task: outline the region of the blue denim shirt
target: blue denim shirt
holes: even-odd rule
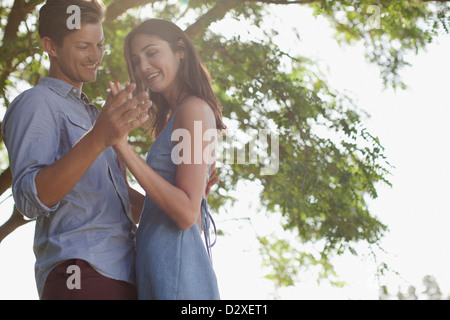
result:
[[[37,195],[35,180],[38,171],[63,157],[92,127],[98,115],[98,109],[89,102],[86,96],[70,84],[54,78],[42,78],[37,86],[24,92],[15,99],[9,107],[5,115],[2,126],[3,139],[7,148],[13,177],[12,190],[17,209],[30,219],[36,219],[34,250],[36,258],[35,272],[38,291],[41,296],[47,276],[54,266],[67,259],[83,259],[90,263],[98,272],[107,277],[131,283],[135,283],[135,238],[136,226],[132,219],[127,186],[118,166],[117,156],[112,147],[105,150],[90,167],[70,193],[53,207],[49,208],[40,201]]]

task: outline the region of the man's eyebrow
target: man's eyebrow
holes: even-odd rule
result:
[[[93,42],[81,41],[75,41],[74,44],[84,44],[88,45],[92,43]],[[103,37],[101,40],[96,43],[104,42],[105,40]]]

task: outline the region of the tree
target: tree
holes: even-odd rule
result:
[[[442,296],[442,294],[439,286],[435,278],[436,277],[434,277],[430,275],[426,275],[423,279],[423,284],[425,287],[425,289],[423,293],[427,295],[429,300],[441,300]]]
[[[435,277],[430,275],[425,275],[422,280],[422,283],[424,287],[424,291],[420,292],[423,295],[419,297],[416,292],[416,288],[412,285],[409,286],[407,292],[403,293],[400,288],[399,288],[396,296],[397,300],[416,300],[420,299],[433,300],[442,300],[442,294],[438,283]],[[380,289],[379,300],[394,300],[393,296],[390,295],[386,286],[381,286]],[[450,299],[450,295],[447,299]]]
[[[370,134],[363,124],[363,113],[350,98],[330,88],[322,76],[315,71],[313,62],[303,57],[292,56],[278,48],[271,38],[278,30],[263,30],[264,38],[245,41],[238,35],[230,38],[211,31],[210,25],[227,17],[249,21],[258,28],[272,5],[312,6],[315,14],[327,17],[336,30],[336,37],[340,43],[350,45],[361,41],[365,44],[367,60],[380,66],[381,78],[386,86],[404,87],[398,71],[409,64],[404,59],[405,54],[425,48],[441,27],[448,31],[448,1],[390,0],[347,0],[343,1],[327,0],[223,0],[201,1],[155,0],[104,0],[108,8],[104,29],[107,42],[105,58],[97,81],[83,88],[92,101],[100,106],[106,94],[108,80],[126,82],[127,76],[122,52],[124,36],[150,12],[152,17],[170,19],[184,28],[197,47],[214,80],[214,88],[223,107],[224,115],[246,138],[238,138],[234,135],[223,143],[227,150],[235,148],[245,154],[244,159],[226,159],[221,167],[221,180],[216,191],[210,195],[211,208],[216,209],[233,200],[229,193],[240,180],[258,181],[262,184],[261,202],[269,211],[282,213],[284,229],[296,231],[296,242],[301,243],[314,242],[323,244],[319,252],[307,254],[288,241],[264,237],[259,239],[265,263],[270,266],[269,276],[280,286],[292,284],[297,268],[317,265],[323,268],[322,276],[326,277],[334,271],[329,258],[347,251],[355,252],[352,243],[363,241],[375,246],[388,228],[368,211],[366,198],[377,198],[376,186],[379,182],[389,184],[388,178],[391,166],[383,154],[383,147],[378,138]],[[6,0],[0,2],[0,40],[0,102],[6,109],[17,93],[18,86],[35,86],[41,76],[45,76],[48,59],[42,50],[36,30],[37,13],[44,0]],[[11,219],[0,228],[0,241],[21,225],[27,222],[15,208]],[[141,130],[135,130],[129,139],[139,153],[145,154],[152,142]],[[11,185],[11,175],[6,159],[2,163],[3,172],[0,177],[0,193],[4,193]],[[272,160],[279,160],[276,174],[266,174],[264,170]],[[275,140],[261,138],[261,128]],[[265,152],[277,158],[265,157]]]

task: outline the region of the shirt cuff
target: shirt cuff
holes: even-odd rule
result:
[[[30,218],[36,218],[40,216],[48,216],[59,208],[59,201],[55,206],[49,207],[42,203],[39,198],[37,192],[36,184],[35,182],[37,174],[40,170],[35,170],[37,171],[31,173],[24,177],[21,186],[22,187],[23,199],[18,203],[22,204],[20,210],[24,215]]]

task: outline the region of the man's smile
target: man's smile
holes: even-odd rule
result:
[[[92,64],[84,64],[82,65],[83,67],[91,70],[95,70],[99,67],[99,63],[96,63]]]

